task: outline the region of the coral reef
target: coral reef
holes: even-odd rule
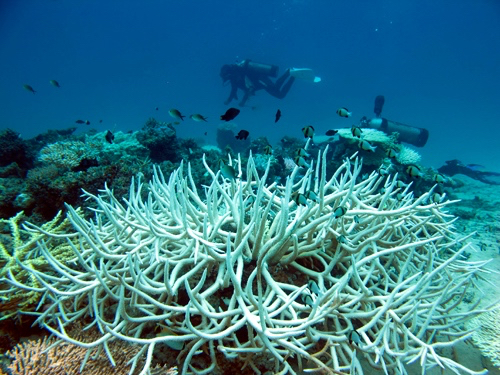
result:
[[[117,340],[110,342],[105,352],[95,349],[88,353],[85,347],[72,344],[67,342],[58,344],[55,339],[45,337],[37,340],[29,340],[16,346],[6,354],[12,360],[8,367],[12,375],[100,375],[105,374],[126,375],[131,373],[131,367],[128,361],[136,355],[139,347]],[[92,341],[98,338],[98,333],[93,330],[83,332],[73,329],[70,333],[75,336],[82,342]],[[157,367],[151,370],[151,375],[177,375],[176,368]],[[86,363],[84,369],[80,372],[82,363]],[[109,358],[113,358],[112,364]]]
[[[474,332],[472,338],[476,345],[486,357],[490,358],[493,364],[500,367],[500,305],[498,305],[489,311],[485,312],[468,322],[467,327]]]
[[[144,125],[140,132],[137,135],[137,140],[151,152],[149,156],[153,162],[159,163],[165,161],[177,162],[180,161],[178,141],[176,135],[176,131],[172,124],[158,121],[151,117]]]
[[[52,220],[42,225],[38,231],[30,231],[22,228],[20,224],[26,219],[22,211],[8,220],[0,219],[0,278],[9,275],[15,275],[16,280],[29,287],[28,289],[20,290],[16,288],[10,289],[5,285],[0,285],[0,320],[34,309],[34,305],[38,303],[41,294],[37,291],[42,285],[27,269],[42,272],[51,271],[50,260],[40,254],[36,250],[40,241],[50,248],[50,256],[64,264],[74,258],[74,253],[66,240],[57,239],[57,235],[64,232],[69,223],[67,219],[62,220],[62,211]],[[51,232],[51,237],[47,236],[47,232]]]
[[[463,323],[479,313],[472,304],[468,313],[454,312],[481,273],[482,262],[466,262],[467,238],[453,232],[454,217],[446,213],[445,208],[451,202],[429,203],[432,190],[417,198],[406,188],[398,188],[396,179],[374,173],[360,180],[361,164],[347,158],[329,179],[326,172],[326,148],[300,178],[296,166],[284,185],[266,182],[269,169],[262,175],[257,172],[253,158],[249,157],[246,167],[240,161],[228,160],[241,178],[225,179],[203,160],[211,182],[204,187],[204,197],[200,195],[189,165],[186,173],[182,165],[166,179],[156,168],[145,201],[142,196],[143,181],[132,182],[128,199],[121,204],[108,187],[100,195],[84,194],[96,202],[95,219],[87,219],[71,207],[67,207],[72,229],[65,234],[39,231],[55,238],[67,238],[77,259],[74,264],[64,264],[53,258],[45,242],[39,242],[37,252],[46,258],[52,267],[51,273],[19,265],[42,285],[34,291],[42,293],[45,306],[38,314],[37,322],[64,341],[84,347],[89,353],[99,347],[109,355],[109,344],[119,341],[139,346],[139,350],[132,360],[133,365],[142,366],[142,375],[152,366],[158,349],[165,345],[176,352],[181,374],[222,373],[224,364],[236,363],[258,374],[268,371],[281,374],[311,372],[333,374],[362,373],[361,356],[374,368],[404,372],[405,363],[419,361],[425,370],[434,366],[475,373],[441,354],[441,350],[470,337],[471,333],[463,329]],[[67,328],[89,316],[86,327],[96,326],[99,338],[83,342]],[[19,289],[33,289],[10,274],[1,281]]]

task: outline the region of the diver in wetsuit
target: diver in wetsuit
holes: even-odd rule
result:
[[[460,161],[456,159],[452,160],[446,161],[446,164],[438,169],[438,172],[444,174],[451,176],[458,174],[462,174],[487,184],[494,185],[500,185],[500,182],[490,178],[496,178],[500,177],[500,173],[495,172],[491,172],[482,170],[482,166],[475,164],[470,164],[466,165]]]
[[[221,67],[220,75],[224,83],[229,81],[231,85],[231,91],[229,96],[225,103],[227,105],[234,99],[238,100],[237,89],[243,90],[244,95],[238,106],[244,106],[249,98],[254,95],[256,91],[263,89],[271,95],[277,98],[281,99],[285,97],[290,89],[295,79],[290,74],[290,69],[287,69],[283,75],[274,82],[269,77],[276,77],[278,72],[278,67],[274,65],[260,64],[247,59],[238,64],[226,64]]]

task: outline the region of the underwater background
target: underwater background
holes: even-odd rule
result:
[[[171,121],[167,110],[177,108],[183,113],[201,113],[208,117],[209,124],[185,121],[177,129],[177,136],[204,137],[207,143],[214,143],[218,118],[227,108],[223,103],[230,90],[222,84],[219,72],[222,65],[247,59],[280,66],[280,74],[288,67],[312,68],[323,81],[317,84],[297,80],[285,99],[278,100],[261,91],[250,100],[237,125],[249,130],[252,137],[265,136],[273,143],[287,135],[301,137],[300,129],[307,124],[313,125],[318,133],[334,128],[349,127],[363,116],[373,117],[373,101],[376,95],[385,95],[384,117],[412,126],[429,129],[430,136],[426,146],[420,150],[423,164],[437,168],[450,158],[481,165],[490,170],[500,171],[498,149],[500,109],[500,3],[495,0],[432,1],[248,1],[78,1],[2,0],[0,9],[0,129],[11,128],[26,139],[50,129],[64,129],[74,125],[75,119],[89,120],[94,129],[117,131],[139,130],[146,119],[153,116],[160,121]],[[348,121],[334,114],[338,107],[346,107],[354,114]],[[273,120],[277,107],[284,114],[276,126]],[[29,84],[37,91],[35,95],[23,89],[23,84]],[[48,80],[58,80],[60,89],[51,86]],[[79,131],[87,131],[89,127],[81,125]]]

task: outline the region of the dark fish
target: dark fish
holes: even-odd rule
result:
[[[102,123],[103,120],[101,119],[100,118],[99,123]]]
[[[328,136],[333,136],[338,133],[338,130],[327,130],[325,134]]]
[[[23,86],[24,89],[33,93],[34,95],[36,92],[30,85],[26,84],[25,84]]]
[[[246,130],[240,130],[238,134],[234,137],[237,139],[242,140],[246,140],[249,135],[249,132]]]
[[[220,119],[226,121],[230,121],[234,119],[240,112],[240,110],[236,108],[230,107],[225,113],[225,114],[220,116]]]
[[[205,132],[204,135],[207,136],[207,132]]]
[[[275,123],[277,123],[281,117],[281,113],[280,109],[278,109],[275,116]]]
[[[106,141],[111,144],[113,143],[114,137],[114,136],[111,131],[108,130],[105,136]]]
[[[157,112],[159,109],[157,106],[156,108],[155,108]]]
[[[49,81],[52,86],[59,88],[61,87],[59,83],[55,80],[51,80]]]
[[[90,121],[88,120],[86,120],[85,123],[86,125],[90,125]]]
[[[83,124],[86,122],[83,120],[79,119],[75,121],[75,123],[79,124]]]
[[[169,110],[169,115],[174,118],[177,119],[183,120],[185,116],[181,114],[182,113],[178,110],[174,108]]]
[[[264,148],[264,154],[267,155],[271,155],[272,153],[272,146],[268,145],[267,144]]]
[[[314,127],[309,125],[301,129],[303,133],[305,138],[313,138],[314,132]]]

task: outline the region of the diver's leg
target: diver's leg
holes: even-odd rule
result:
[[[281,87],[287,78],[290,77],[290,69],[287,69],[283,74],[281,77],[276,80],[275,85],[280,91]]]
[[[239,106],[243,107],[244,105],[245,107],[246,102],[249,98],[251,94],[251,92],[250,90],[246,90],[244,93],[244,95],[242,99],[239,104]]]

